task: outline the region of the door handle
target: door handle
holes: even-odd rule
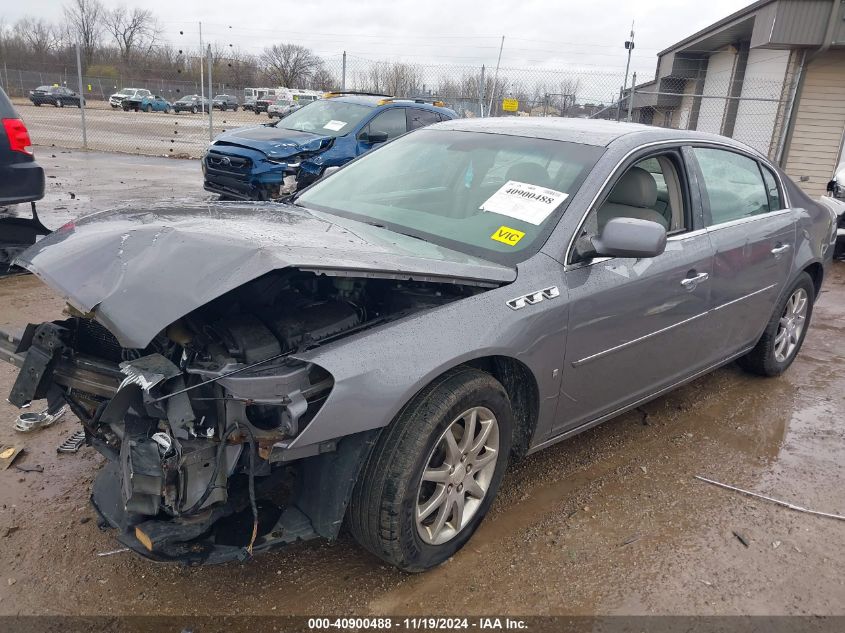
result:
[[[772,255],[778,256],[790,250],[791,246],[789,244],[785,244],[776,247],[771,250]]]
[[[687,277],[680,281],[681,285],[688,290],[694,290],[698,284],[708,280],[709,278],[709,273],[703,272],[691,277]]]

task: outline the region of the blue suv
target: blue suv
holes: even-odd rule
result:
[[[335,93],[311,103],[275,123],[237,129],[221,134],[209,147],[202,161],[205,189],[221,195],[225,199],[270,200],[291,194],[320,178],[327,167],[339,167],[379,145],[408,131],[441,121],[457,118],[457,114],[440,103],[414,99],[398,99],[383,95]]]

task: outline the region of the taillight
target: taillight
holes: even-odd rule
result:
[[[31,140],[27,129],[22,120],[18,119],[3,119],[2,122],[12,151],[18,151],[32,156]]]

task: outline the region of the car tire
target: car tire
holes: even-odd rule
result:
[[[196,106],[193,106],[190,111],[191,111],[192,114],[197,114],[198,110]]]
[[[376,556],[407,572],[419,572],[444,563],[468,541],[486,514],[497,492],[508,463],[513,427],[511,404],[503,386],[489,374],[467,365],[449,371],[426,387],[406,405],[391,424],[383,430],[364,466],[352,494],[347,516],[349,529],[358,543]],[[471,423],[475,430],[470,441],[464,434]],[[432,475],[423,481],[425,471]],[[473,411],[478,416],[471,422]]]
[[[55,107],[59,107],[60,108],[64,107],[64,104],[62,100],[61,99],[57,99],[55,103]]]
[[[238,105],[234,105],[233,108],[233,112],[237,112],[239,107]]]
[[[815,296],[815,286],[807,272],[802,272],[798,278],[777,304],[763,334],[754,348],[746,355],[738,359],[737,363],[745,370],[754,374],[771,377],[780,375],[791,365],[800,350],[810,324]]]
[[[145,105],[143,109],[145,113],[149,113],[152,111],[152,107],[148,104],[146,105]]]

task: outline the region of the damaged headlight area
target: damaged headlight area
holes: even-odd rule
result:
[[[289,268],[268,274],[226,294],[171,324],[144,349],[127,349],[92,316],[77,313],[65,320],[30,326],[10,351],[22,367],[8,400],[21,408],[36,399],[47,398],[50,410],[68,404],[83,423],[88,441],[110,460],[95,481],[92,500],[105,523],[120,530],[119,541],[154,559],[193,562],[217,562],[250,555],[255,550],[301,539],[336,536],[357,468],[372,443],[370,432],[308,447],[289,448],[292,439],[315,417],[333,389],[334,379],[325,369],[298,357],[304,352],[411,313],[459,299],[482,289],[462,285],[320,275]]]

